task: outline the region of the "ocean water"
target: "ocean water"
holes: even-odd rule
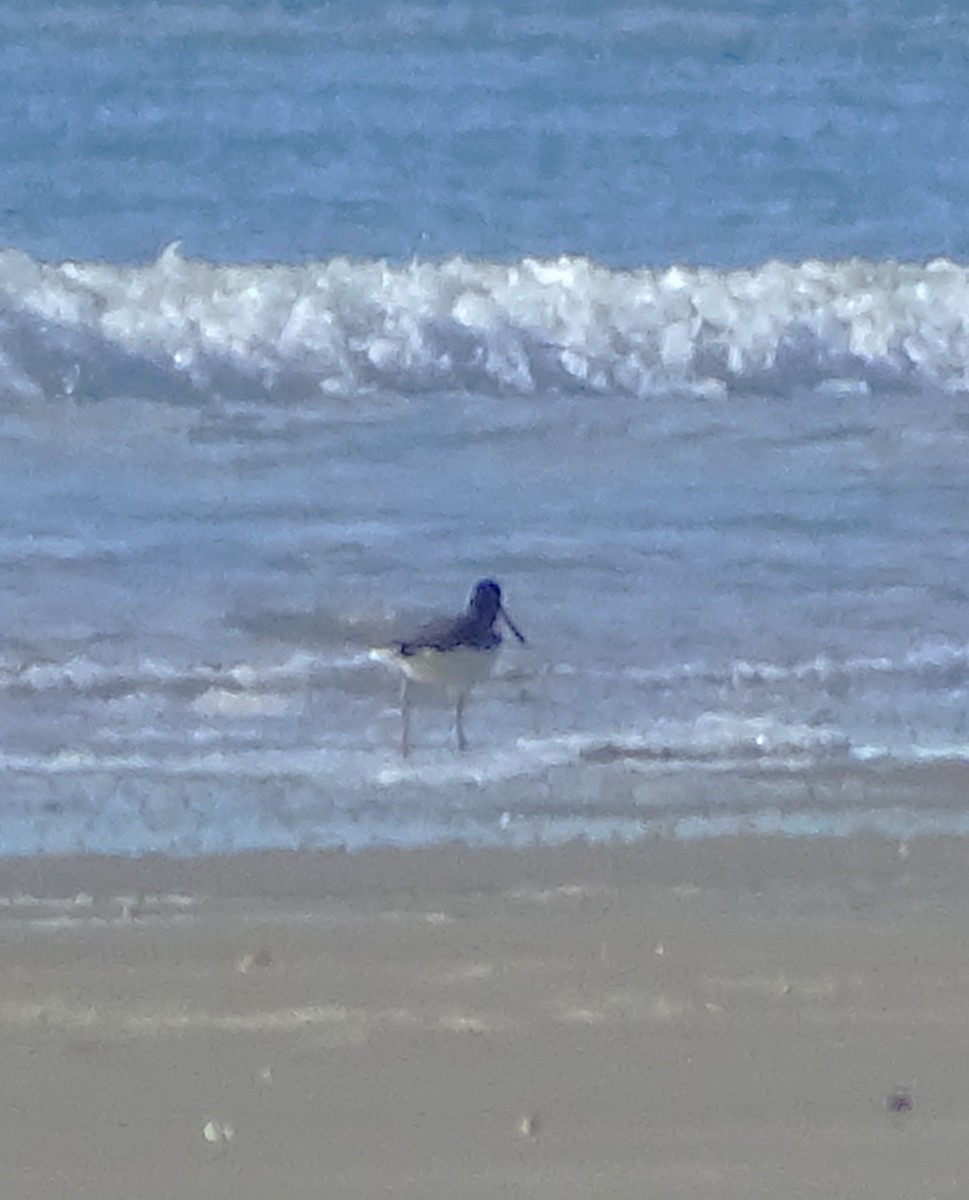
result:
[[[969,158],[961,151],[969,109],[969,11],[901,0],[475,3],[171,3],[41,0],[28,7],[0,1],[0,125],[6,174],[0,228],[0,854],[88,851],[191,854],[257,847],[705,834],[763,827],[801,834],[871,825],[909,833],[941,826],[931,811],[816,811],[812,791],[782,781],[964,758],[969,750]],[[475,578],[495,575],[529,644],[509,646],[494,680],[476,690],[466,721],[472,749],[456,753],[446,697],[420,696],[410,760],[398,758],[397,683],[367,651],[430,614],[460,610]],[[786,800],[761,807],[763,778]]]

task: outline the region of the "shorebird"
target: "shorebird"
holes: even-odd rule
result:
[[[411,681],[457,689],[455,719],[458,749],[462,751],[468,749],[462,720],[470,686],[491,675],[502,639],[497,627],[499,617],[522,644],[525,638],[503,608],[499,584],[491,579],[482,579],[475,584],[465,612],[455,617],[436,619],[421,627],[411,638],[371,651],[371,656],[400,670],[403,675],[400,705],[402,722],[401,755],[407,758],[410,748]]]

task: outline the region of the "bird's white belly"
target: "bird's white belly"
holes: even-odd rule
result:
[[[406,655],[394,650],[378,650],[372,652],[372,656],[401,670],[410,678],[418,682],[443,686],[466,688],[490,675],[497,661],[497,648],[488,650],[459,647],[444,651],[424,647]]]

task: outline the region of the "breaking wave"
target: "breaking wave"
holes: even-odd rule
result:
[[[952,392],[969,391],[969,269],[945,258],[922,264],[860,260],[765,263],[757,268],[728,271],[680,266],[618,271],[579,257],[499,263],[453,258],[439,263],[333,260],[297,265],[227,265],[183,258],[174,244],[149,265],[129,266],[82,262],[42,263],[15,249],[0,251],[0,392],[8,398],[149,398],[187,402],[214,397],[299,400],[459,391],[523,396],[556,392],[717,397],[735,391],[808,389],[865,391],[906,386]]]

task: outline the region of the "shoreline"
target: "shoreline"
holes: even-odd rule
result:
[[[493,847],[451,842],[419,847],[372,847],[353,851],[337,848],[251,851],[186,859],[154,854],[137,858],[94,854],[53,855],[0,859],[0,897],[41,896],[66,899],[82,894],[98,899],[116,896],[179,893],[218,899],[354,899],[392,895],[417,888],[463,895],[504,891],[517,886],[625,886],[643,884],[664,888],[691,887],[741,897],[767,893],[782,897],[785,891],[821,896],[861,888],[899,896],[944,895],[969,901],[969,835],[935,835],[901,839],[871,832],[842,837],[791,837],[755,834],[683,841],[653,837],[630,842],[601,843],[579,839],[551,845]]]
[[[228,860],[265,853],[349,853],[357,857],[392,849],[411,852],[459,843],[475,850],[502,851],[566,845],[583,838],[593,846],[698,844],[752,839],[842,841],[871,837],[909,841],[969,837],[969,760],[831,762],[795,767],[756,760],[724,770],[666,770],[630,755],[593,766],[551,768],[547,778],[516,777],[501,784],[456,783],[454,795],[446,803],[435,788],[423,794],[418,776],[405,811],[398,811],[393,795],[361,792],[355,806],[333,815],[322,790],[316,807],[305,798],[305,814],[293,825],[284,795],[275,807],[272,790],[259,801],[260,829],[250,828],[252,796],[236,797],[238,811],[222,802],[193,801],[189,824],[172,823],[161,838],[123,806],[90,815],[83,838],[78,836],[70,804],[54,812],[28,804],[16,813],[0,863],[96,857],[106,861],[177,862]],[[16,800],[17,777],[8,780]]]
[[[779,1196],[960,1197],[969,1171],[969,1024],[966,1008],[969,837],[898,840],[867,836],[816,841],[767,838],[606,846],[581,843],[521,850],[442,846],[413,850],[267,852],[206,860],[75,858],[0,861],[0,1105],[0,1153],[10,1200],[205,1197],[209,1200],[268,1200],[281,1194],[359,1200],[386,1193],[408,1200],[489,1200],[499,1194],[574,1200],[602,1193],[620,1200],[775,1200]]]

